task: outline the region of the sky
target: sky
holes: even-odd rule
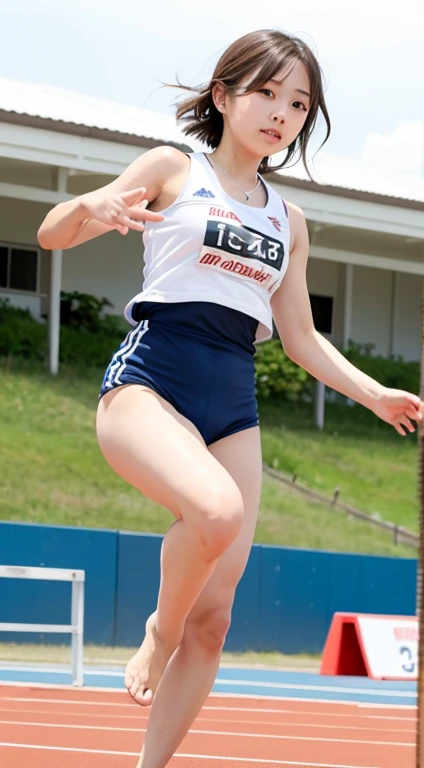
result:
[[[275,0],[150,0],[67,0],[63,4],[58,0],[0,0],[0,77],[47,84],[145,109],[171,113],[177,92],[161,86],[161,82],[174,83],[177,75],[184,84],[195,85],[209,80],[215,63],[225,48],[241,35],[256,29],[275,28],[301,37],[314,50],[323,71],[326,88],[326,99],[332,123],[332,134],[324,149],[328,153],[424,177],[424,3],[420,0],[354,0],[308,0],[286,3]],[[323,122],[311,147],[315,152],[323,138]]]

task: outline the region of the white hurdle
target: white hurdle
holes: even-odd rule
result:
[[[72,634],[71,643],[71,662],[73,685],[78,686],[83,686],[83,643],[84,621],[84,593],[85,571],[51,568],[0,565],[0,578],[14,578],[59,581],[72,581],[71,608],[71,625],[51,625],[20,623],[0,623],[0,631],[25,632],[68,633]]]

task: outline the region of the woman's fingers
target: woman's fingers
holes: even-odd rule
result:
[[[147,210],[143,207],[139,206],[137,208],[133,207],[117,214],[116,221],[133,229],[139,230],[143,231],[144,227],[140,223],[146,221],[159,222],[164,220],[164,216],[159,213]]]
[[[147,207],[149,203],[145,198],[142,202],[135,206],[130,207],[126,212],[126,215],[130,218],[137,221],[162,221],[165,217],[160,213],[147,210]]]
[[[129,229],[127,226],[124,226],[116,225],[115,228],[121,235],[125,235],[128,233]]]
[[[422,411],[413,409],[414,408],[409,408],[405,409],[405,414],[410,418],[416,421],[421,421],[423,416]]]
[[[115,198],[113,209],[111,215],[115,228],[123,234],[127,234],[128,229],[142,232],[144,229],[143,221],[161,222],[165,217],[159,213],[147,210],[149,202],[146,198],[146,191],[145,187],[120,194],[120,199]],[[120,231],[123,227],[127,231]]]
[[[136,189],[121,193],[120,197],[128,207],[135,205],[140,202],[145,198],[146,194],[146,188],[142,187]]]
[[[415,432],[415,427],[408,418],[405,417],[402,421],[401,423],[410,431],[408,432]]]
[[[156,222],[163,221],[165,217],[161,214],[161,213],[148,210],[145,210],[143,216],[144,220],[147,221],[151,221]]]
[[[116,229],[118,225],[119,226],[137,231],[144,232],[144,226],[141,221],[136,220],[124,214],[119,214],[121,215],[116,216],[115,223]]]
[[[401,427],[396,424],[394,426],[396,430],[401,436],[405,436],[406,434],[406,432]]]
[[[415,427],[410,420],[404,413],[398,417],[393,425],[400,434],[404,435],[405,433],[402,428],[404,428],[410,432],[415,432]],[[399,430],[402,429],[402,431]]]

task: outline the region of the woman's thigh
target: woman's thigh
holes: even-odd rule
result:
[[[180,414],[166,401],[147,387],[131,384],[113,390],[102,397],[99,403],[97,415],[97,434],[100,447],[105,458],[115,472],[149,498],[167,507],[178,519],[187,518],[202,509],[214,514],[215,510],[224,512],[241,506],[242,500],[236,483],[229,472],[212,451],[208,450],[200,434],[190,421]]]

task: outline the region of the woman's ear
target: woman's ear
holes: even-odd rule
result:
[[[226,114],[226,88],[222,82],[216,82],[212,89],[212,98],[215,106],[218,111],[222,114]]]

